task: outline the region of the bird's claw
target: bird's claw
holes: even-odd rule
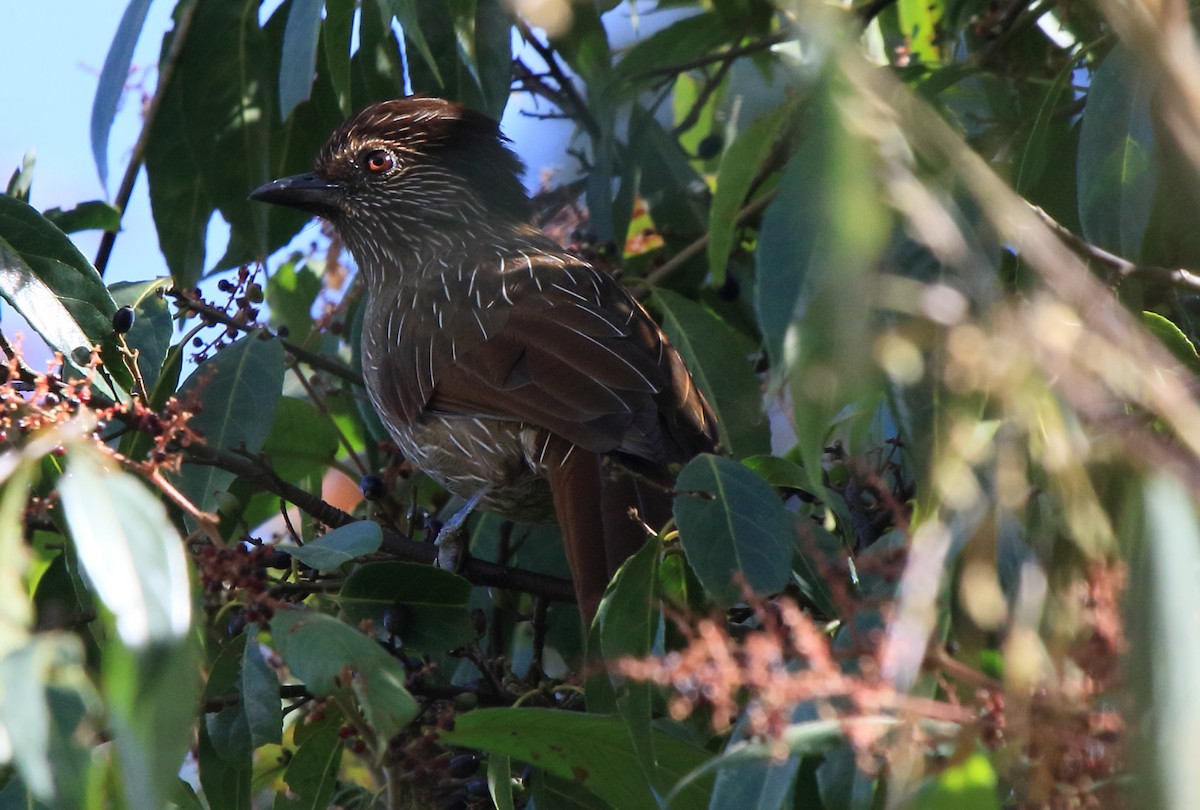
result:
[[[459,572],[469,555],[466,533],[463,525],[445,525],[435,538],[435,545],[437,550],[436,563],[438,567],[453,573]]]

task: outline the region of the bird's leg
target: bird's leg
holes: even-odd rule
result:
[[[486,487],[472,494],[460,509],[444,523],[435,540],[438,567],[454,572],[459,570],[467,555],[465,537],[463,530],[466,521],[488,491]]]

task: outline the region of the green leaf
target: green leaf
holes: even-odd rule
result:
[[[35,151],[31,149],[23,157],[21,165],[13,172],[7,185],[5,194],[27,203],[29,202],[36,161]]]
[[[286,326],[295,340],[303,341],[311,331],[313,319],[311,313],[316,297],[322,289],[322,283],[316,272],[307,264],[295,257],[274,270],[269,277],[266,288],[266,299],[269,307],[272,327]]]
[[[704,12],[675,21],[638,42],[627,50],[614,71],[613,81],[627,83],[626,92],[636,92],[638,80],[644,80],[642,74],[692,61],[708,54],[721,45],[739,40],[743,34],[741,29],[730,25],[728,20],[713,12]]]
[[[1156,83],[1129,49],[1119,43],[1108,55],[1092,79],[1080,125],[1077,170],[1079,216],[1085,238],[1091,243],[1136,261],[1140,258],[1144,236],[1152,212],[1158,177],[1154,128],[1150,111],[1151,100],[1156,92]]]
[[[571,24],[548,39],[549,43],[565,60],[571,69],[576,74],[590,87],[602,87],[608,80],[612,62],[611,51],[606,30],[594,3],[590,2],[571,3]]]
[[[165,299],[158,292],[170,286],[171,280],[165,277],[142,282],[116,282],[108,288],[116,306],[131,306],[135,313],[134,325],[125,336],[129,348],[138,352],[138,370],[149,392],[153,391],[166,358],[173,332],[171,314]]]
[[[30,488],[36,474],[37,462],[31,459],[17,465],[0,484],[0,557],[6,564],[0,567],[0,661],[10,651],[24,646],[27,642],[34,623],[34,606],[31,600],[27,582],[30,566],[30,553],[26,540],[26,509],[29,504]]]
[[[998,810],[1001,806],[997,793],[998,787],[997,775],[986,754],[976,752],[965,759],[943,770],[927,788],[921,790],[911,806],[916,810],[953,810],[969,807],[973,810]]]
[[[200,782],[210,807],[247,808],[251,806],[252,781],[253,775],[250,755],[235,761],[228,760],[219,754],[204,724],[201,724],[199,733],[198,756]]]
[[[825,494],[821,463],[827,432],[835,416],[847,405],[867,396],[879,378],[868,351],[864,351],[864,326],[871,321],[873,283],[877,262],[891,229],[890,215],[882,205],[876,184],[874,149],[847,130],[838,97],[844,90],[836,77],[826,77],[814,91],[813,101],[806,110],[807,135],[780,178],[778,195],[764,213],[756,254],[755,306],[774,374],[788,384],[792,397],[800,457],[809,476],[809,490],[820,497]]]
[[[89,230],[116,231],[120,228],[121,215],[120,211],[107,202],[95,200],[81,203],[70,209],[53,208],[45,211],[43,215],[58,228],[65,233],[71,233]]]
[[[942,21],[943,3],[939,0],[899,0],[897,7],[901,28],[912,55],[923,63],[932,67],[941,63],[942,59],[940,44],[943,40]]]
[[[347,667],[353,674],[352,685],[368,721],[382,739],[390,739],[418,714],[418,704],[405,687],[406,677],[403,668],[371,638],[329,616],[310,610],[278,610],[271,623],[272,639],[275,647],[295,675],[300,678],[311,693],[320,696],[333,694]]]
[[[487,766],[487,775],[489,792],[497,810],[514,810],[513,789],[509,757],[502,755],[494,754],[488,757]]]
[[[808,479],[807,474],[802,467],[789,459],[767,455],[758,455],[742,459],[741,463],[771,485],[775,487],[797,489],[803,489]]]
[[[300,547],[286,546],[278,546],[279,550],[286,552],[303,563],[322,572],[331,572],[361,556],[377,551],[382,543],[382,531],[377,523],[363,520],[340,527]]]
[[[734,330],[712,311],[669,290],[655,289],[652,302],[661,311],[663,328],[671,342],[682,355],[697,384],[706,396],[716,415],[723,449],[735,456],[770,452],[770,437],[757,378],[750,360],[755,348],[749,339]]]
[[[247,721],[251,748],[273,743],[278,744],[282,741],[282,715],[280,709],[280,684],[275,670],[265,661],[259,643],[247,643],[241,664],[240,707]]]
[[[476,637],[468,612],[471,587],[467,580],[448,571],[419,563],[381,562],[361,565],[348,576],[339,594],[339,603],[348,618],[356,624],[370,618],[376,628],[385,629],[385,614],[390,611],[386,628],[406,650],[434,652],[460,647]]]
[[[657,538],[649,541],[620,567],[606,593],[597,614],[602,655],[612,672],[612,665],[624,658],[645,658],[650,655],[658,629],[659,611],[654,592],[658,574],[661,545]],[[648,779],[656,778],[654,740],[651,723],[652,713],[651,698],[653,685],[647,681],[633,681],[625,684],[624,693],[617,697],[618,708],[628,724],[630,736],[642,770]],[[620,689],[616,676],[610,675],[614,680],[614,689]],[[670,785],[655,785],[661,789]]]
[[[110,633],[102,646],[103,690],[107,710],[106,720],[115,742],[127,807],[162,807],[177,788],[177,776],[193,739],[200,672],[197,650],[191,637],[171,642],[158,642],[142,648],[129,648]]]
[[[203,409],[189,423],[193,430],[200,430],[208,446],[228,450],[238,449],[255,454],[264,446],[282,390],[284,368],[284,352],[278,340],[263,341],[255,332],[222,350],[196,370],[179,391],[180,400],[202,403]],[[185,464],[180,477],[180,490],[202,511],[211,511],[218,502],[218,497],[235,477],[233,473],[210,466]]]
[[[329,75],[342,114],[348,116],[353,112],[351,101],[351,78],[350,55],[351,51],[353,22],[357,6],[356,0],[325,0],[325,20],[321,28],[321,38],[324,48],[325,60]]]
[[[1194,373],[1200,373],[1200,358],[1194,345],[1177,325],[1165,317],[1155,312],[1143,311],[1141,315],[1142,324],[1163,343],[1177,360]]]
[[[152,125],[146,155],[151,202],[161,249],[178,284],[193,286],[205,269],[205,237],[214,209],[230,224],[229,243],[215,270],[257,261],[288,241],[309,217],[298,211],[248,201],[248,192],[269,179],[310,169],[313,156],[341,116],[327,75],[319,75],[309,101],[294,109],[285,121],[278,114],[280,63],[289,5],[280,6],[263,27],[259,25],[258,0],[236,0],[229,2],[194,4],[190,27]],[[172,46],[177,30],[164,40],[164,49]]]
[[[1146,748],[1141,755],[1144,776],[1139,805],[1149,807],[1187,807],[1200,789],[1200,771],[1189,752],[1200,749],[1200,705],[1195,688],[1195,673],[1200,670],[1200,640],[1195,633],[1194,618],[1200,610],[1200,525],[1192,492],[1179,481],[1165,473],[1152,474],[1144,486],[1142,510],[1131,509],[1126,532],[1134,554],[1133,587],[1128,603],[1132,614],[1128,635],[1134,647],[1127,656]]]
[[[286,119],[295,107],[310,97],[316,68],[317,50],[322,17],[323,0],[292,0],[288,13],[282,47],[279,78],[279,101],[280,117]]]
[[[91,115],[91,139],[93,155],[102,187],[106,186],[108,173],[107,154],[109,133],[121,98],[124,94],[134,50],[144,24],[152,0],[131,0],[125,9],[102,67]]]
[[[400,23],[404,33],[405,39],[415,45],[426,66],[432,72],[438,84],[445,84],[444,80],[439,71],[438,64],[422,32],[422,27],[419,21],[415,0],[380,0],[390,11]]]
[[[208,677],[201,697],[206,703],[219,701],[224,705],[217,711],[205,712],[203,716],[203,726],[215,753],[223,760],[238,768],[248,770],[251,766],[252,745],[249,718],[242,694],[243,684],[242,660],[252,634],[241,633],[220,649],[219,653],[208,668]],[[231,694],[238,694],[237,705],[229,705],[228,699]]]
[[[709,213],[709,230],[708,257],[713,286],[724,284],[727,265],[737,227],[735,220],[737,212],[743,204],[754,180],[795,111],[793,105],[788,104],[777,108],[760,117],[740,133],[723,154],[717,171],[716,186]]]
[[[5,686],[0,692],[0,731],[8,740],[19,742],[11,748],[11,758],[31,794],[45,801],[66,798],[56,783],[60,776],[57,772],[64,763],[52,759],[55,731],[51,710],[51,685],[66,672],[74,673],[74,677],[82,677],[83,650],[77,639],[64,634],[34,636],[27,644],[7,652],[0,660],[0,682]]]
[[[114,616],[121,641],[133,649],[159,643],[177,643],[190,630],[192,605],[187,560],[182,541],[160,500],[132,475],[108,466],[95,451],[82,443],[69,449],[68,473],[61,478],[59,486],[63,509],[79,559],[96,594]]]
[[[339,444],[338,435],[331,417],[318,410],[310,401],[291,397],[282,397],[276,407],[275,417],[263,448],[277,474],[285,481],[299,481],[309,475],[321,473],[331,465],[335,458]],[[304,437],[299,443],[296,437]]]
[[[795,529],[793,516],[785,510],[771,487],[747,468],[727,458],[704,454],[692,460],[681,472],[677,480],[674,513],[680,532],[681,541],[689,563],[704,586],[713,596],[727,603],[742,602],[742,586],[734,581],[734,574],[741,574],[746,585],[759,595],[779,592],[788,581]]]
[[[112,318],[117,308],[96,270],[61,231],[30,206],[12,197],[0,196],[0,293],[30,324],[49,345],[78,367],[81,359],[75,352],[99,345],[107,372],[127,391],[132,377],[123,367],[113,338]]]
[[[321,729],[304,740],[289,762],[283,778],[290,789],[285,793],[277,793],[273,807],[277,810],[327,810],[335,788],[343,750],[337,727],[331,725]]]
[[[614,807],[624,810],[639,810],[659,807],[647,782],[634,776],[639,773],[639,765],[626,723],[621,717],[573,713],[537,708],[507,708],[503,709],[480,709],[458,716],[453,729],[442,733],[441,738],[451,744],[506,755],[516,760],[533,763],[554,776],[580,784]],[[712,756],[707,752],[656,730],[653,734],[660,779],[665,784],[673,784]],[[707,808],[707,788],[697,782],[685,788],[671,805],[676,810]]]

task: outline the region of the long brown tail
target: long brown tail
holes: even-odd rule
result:
[[[668,494],[637,480],[633,475],[616,465],[606,464],[603,457],[560,441],[550,447],[547,473],[550,483],[556,515],[561,529],[584,628],[589,628],[609,580],[625,560],[642,546],[647,536],[642,524],[630,515],[630,508],[637,508],[640,515],[656,527],[669,515],[670,503]]]

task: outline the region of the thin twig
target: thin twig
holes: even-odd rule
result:
[[[709,233],[705,232],[673,257],[648,275],[644,281],[650,284],[657,284],[707,247],[710,237]],[[734,219],[735,225],[740,224],[747,219],[762,211],[776,197],[776,191],[772,190],[755,199],[739,210]]]
[[[598,138],[602,132],[599,122],[595,119],[583,98],[558,61],[557,55],[553,47],[539,40],[527,24],[518,17],[516,21],[517,28],[523,39],[531,45],[545,61],[548,69],[569,101],[579,122],[593,138]]]
[[[684,62],[636,74],[633,78],[638,80],[663,76],[672,76],[692,70],[702,68],[715,63],[729,63],[739,57],[765,50],[793,38],[793,35],[786,31],[780,31],[749,43]],[[888,4],[897,0],[887,0]]]
[[[1105,270],[1104,279],[1111,287],[1118,287],[1127,280],[1135,279],[1150,283],[1183,288],[1195,291],[1200,290],[1200,275],[1184,268],[1175,268],[1137,264],[1094,245],[1060,224],[1039,207],[1031,206],[1037,216],[1078,256]]]
[[[152,126],[160,109],[181,55],[186,37],[198,3],[193,0],[182,10],[170,48],[159,69],[159,76],[154,93],[146,110],[141,131],[132,151],[131,156],[113,203],[122,218],[143,164]],[[95,262],[95,266],[100,275],[104,275],[119,229],[103,233]]]
[[[241,321],[229,315],[223,310],[185,292],[172,289],[165,292],[179,307],[193,312],[205,319],[246,332],[263,327]],[[315,369],[329,373],[355,385],[360,386],[364,384],[361,376],[343,364],[331,358],[314,353],[285,338],[278,338],[287,353],[291,355],[299,361]]]

